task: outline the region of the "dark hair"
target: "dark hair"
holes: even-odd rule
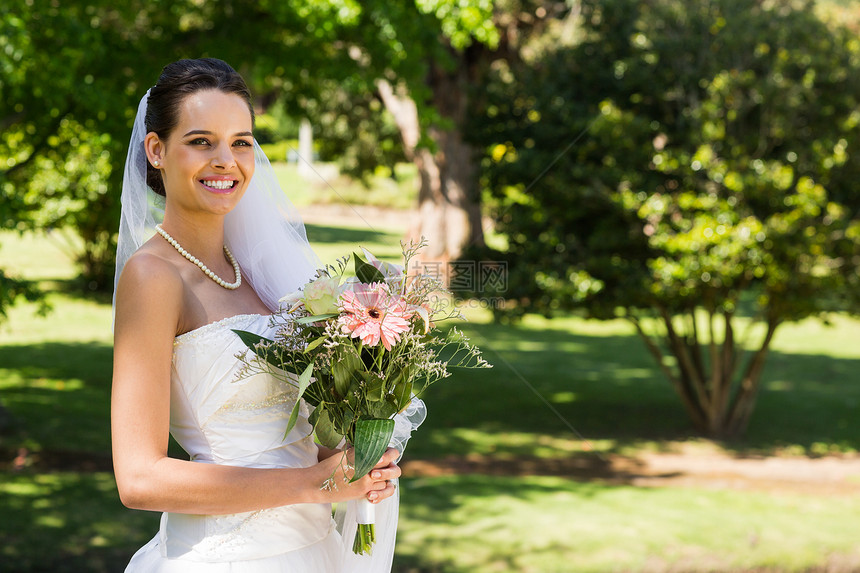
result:
[[[254,113],[248,88],[240,74],[224,61],[212,58],[184,59],[171,63],[164,67],[156,85],[150,88],[145,118],[146,132],[155,132],[162,140],[166,140],[179,122],[179,108],[185,97],[201,90],[215,89],[240,96],[247,104],[254,124]],[[147,162],[147,185],[159,195],[166,195],[160,171]]]

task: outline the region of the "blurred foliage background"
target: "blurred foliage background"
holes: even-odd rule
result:
[[[231,63],[250,83],[258,113],[257,137],[274,163],[286,192],[309,214],[311,239],[324,256],[340,254],[359,241],[395,258],[398,238],[426,234],[434,246],[427,263],[504,263],[504,281],[451,276],[456,295],[473,319],[469,332],[496,354],[497,371],[460,377],[428,396],[434,416],[412,454],[440,468],[447,456],[533,470],[421,475],[403,484],[414,505],[405,504],[399,571],[853,570],[860,548],[841,532],[855,530],[851,496],[815,496],[788,503],[785,496],[625,488],[593,469],[619,456],[640,459],[651,451],[702,449],[728,456],[853,457],[860,443],[856,429],[860,242],[858,134],[860,119],[860,4],[852,0],[648,0],[416,0],[411,2],[188,0],[139,2],[5,0],[0,7],[0,326],[0,457],[1,571],[114,571],[154,530],[153,517],[120,508],[109,472],[110,297],[125,145],[140,98],[166,63],[181,57],[215,56]],[[298,137],[303,119],[314,127],[315,176],[301,176]],[[531,386],[533,402],[513,421],[509,410]],[[557,533],[518,527],[534,518]],[[540,469],[555,464],[567,469],[548,476]],[[794,523],[801,511],[811,516],[806,528]],[[585,442],[569,431],[574,425],[593,439]],[[57,551],[41,551],[46,537]]]

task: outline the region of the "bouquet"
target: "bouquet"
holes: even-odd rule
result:
[[[393,417],[407,408],[411,400],[432,383],[450,375],[450,367],[491,368],[479,351],[456,327],[441,334],[435,327],[442,320],[461,317],[448,302],[439,279],[409,270],[410,262],[426,242],[403,245],[404,266],[382,262],[363,248],[365,258],[353,253],[354,276],[347,276],[349,255],[322,269],[301,290],[281,298],[281,310],[272,317],[277,327],[273,340],[245,331],[234,330],[253,353],[245,362],[247,368],[256,372],[264,371],[297,388],[299,397],[314,409],[308,419],[320,444],[330,448],[353,447],[352,482],[364,476],[377,464],[390,443],[395,424]],[[373,506],[364,497],[357,502],[358,525],[352,550],[360,555],[371,551],[375,537]],[[287,434],[297,422],[299,408],[298,401],[287,422]],[[333,474],[321,487],[329,490],[338,488]]]

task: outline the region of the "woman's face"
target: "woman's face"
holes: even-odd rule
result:
[[[237,95],[211,89],[196,92],[186,97],[181,103],[178,123],[166,142],[153,133],[147,134],[147,149],[151,161],[159,160],[168,202],[186,210],[225,214],[234,208],[244,193],[254,172],[254,155],[251,114],[245,101]]]

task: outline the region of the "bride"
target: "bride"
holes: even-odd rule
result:
[[[231,328],[271,334],[269,316],[282,297],[310,279],[317,264],[298,217],[281,191],[266,158],[253,139],[254,115],[248,90],[241,76],[221,60],[203,59],[170,63],[139,105],[124,176],[115,296],[114,357],[112,400],[112,448],[117,485],[122,502],[130,508],[163,512],[159,533],[133,556],[127,572],[287,572],[389,571],[391,565],[397,509],[396,479],[401,473],[395,461],[415,421],[398,419],[400,438],[369,475],[351,484],[342,454],[314,444],[306,406],[299,424],[285,437],[286,418],[297,398],[294,391],[266,375],[238,376],[243,345]],[[378,542],[372,556],[353,556],[350,549],[355,518],[339,504],[337,523],[331,514],[332,504],[365,497],[378,504]],[[169,432],[191,457],[188,461],[167,457]],[[330,475],[340,484],[333,492],[320,489]],[[422,417],[420,401],[414,400],[413,419]]]

